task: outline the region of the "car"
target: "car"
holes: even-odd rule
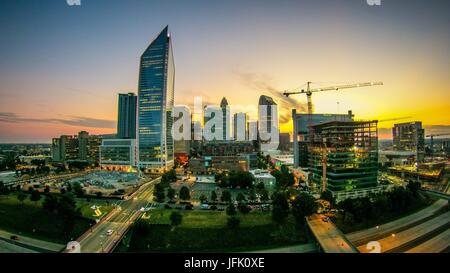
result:
[[[19,237],[15,235],[13,235],[9,238],[12,240],[19,241]]]
[[[111,230],[107,230],[106,234],[107,236],[111,236],[114,232],[114,231],[110,229]]]
[[[328,222],[329,221],[329,217],[325,217],[323,218],[322,219],[323,222]]]

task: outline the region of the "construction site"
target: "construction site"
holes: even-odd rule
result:
[[[356,197],[363,196],[370,192],[376,192],[382,190],[378,185],[378,143],[377,120],[371,121],[333,121],[315,125],[312,126],[312,139],[309,148],[309,163],[311,175],[311,180],[314,184],[319,185],[322,192],[326,191],[330,191],[337,200]]]

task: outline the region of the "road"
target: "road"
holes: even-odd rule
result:
[[[398,233],[390,235],[378,241],[381,246],[381,252],[393,252],[400,253],[406,251],[411,248],[431,238],[448,229],[450,225],[450,212],[446,212],[427,221],[421,224],[408,229]],[[369,252],[364,244],[357,249],[362,253]]]
[[[31,250],[27,248],[23,247],[7,242],[0,239],[0,253],[38,253],[38,251]]]
[[[437,253],[444,252],[450,245],[450,229],[447,229],[447,230],[433,238],[413,248],[412,248],[405,252],[406,253]]]
[[[111,215],[106,216],[105,220],[94,226],[92,230],[87,231],[81,238],[82,238],[79,242],[81,246],[81,253],[100,253],[112,251],[116,245],[127,231],[130,225],[141,215],[140,208],[145,207],[151,202],[154,185],[161,179],[158,178],[144,184],[127,200],[120,203],[120,208],[116,208]],[[109,230],[114,230],[113,234],[109,236],[105,234]]]
[[[318,215],[313,215],[307,221],[308,224],[312,232],[319,243],[324,252],[329,253],[358,253],[358,251],[350,242],[345,236],[331,221],[325,222],[322,220],[322,216]]]
[[[318,252],[318,248],[316,244],[312,243],[313,244],[304,244],[286,247],[267,249],[255,251],[247,252],[245,253],[313,253]]]
[[[407,216],[385,224],[375,227],[364,230],[346,234],[346,236],[354,245],[358,246],[365,245],[367,242],[380,239],[386,237],[386,236],[408,228],[417,224],[421,222],[424,222],[432,218],[441,210],[446,206],[447,206],[448,202],[444,200],[439,200],[431,205],[417,212]]]
[[[22,234],[13,233],[2,230],[0,230],[0,237],[5,243],[5,241],[10,243],[11,244],[17,245],[39,252],[60,252],[65,246],[61,244],[54,243],[25,236],[21,235]],[[17,236],[19,237],[19,241],[15,242],[10,241],[11,236]]]

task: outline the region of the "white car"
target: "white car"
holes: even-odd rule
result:
[[[107,236],[111,236],[114,232],[114,231],[110,229],[111,230],[107,230],[106,234]]]

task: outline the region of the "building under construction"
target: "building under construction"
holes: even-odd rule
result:
[[[331,121],[312,126],[313,138],[309,146],[309,162],[312,182],[322,189],[322,191],[329,191],[333,194],[334,198],[338,201],[348,198],[352,198],[364,196],[372,192],[377,192],[381,190],[378,186],[378,132],[377,127],[378,121]]]

